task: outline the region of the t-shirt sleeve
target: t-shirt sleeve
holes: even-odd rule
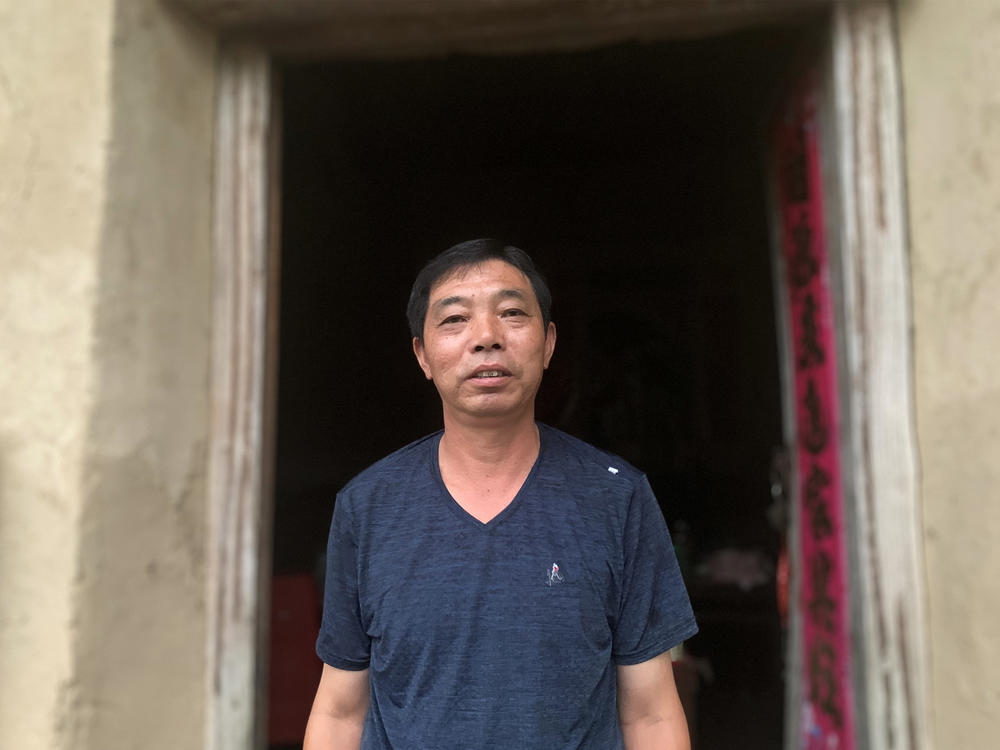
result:
[[[696,633],[697,627],[664,518],[647,480],[644,475],[637,484],[630,503],[623,538],[624,560],[619,612],[614,635],[613,658],[620,665],[638,664],[663,653]]]
[[[357,536],[347,504],[339,496],[334,509],[328,541],[322,623],[316,646],[316,652],[322,661],[334,667],[347,670],[361,670],[368,667],[370,659],[370,640],[363,624],[360,608],[358,581],[358,551]]]

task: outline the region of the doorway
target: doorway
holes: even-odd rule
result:
[[[410,282],[425,259],[456,242],[480,236],[502,237],[532,253],[551,285],[560,345],[539,397],[538,418],[620,455],[647,472],[675,539],[702,632],[685,647],[694,680],[688,707],[695,748],[775,748],[783,744],[783,636],[773,580],[782,534],[771,514],[770,471],[782,424],[763,150],[770,104],[804,35],[801,26],[773,28],[697,40],[620,45],[573,53],[387,61],[345,61],[288,65],[282,70],[283,118],[281,331],[273,561],[276,580],[318,580],[335,493],[350,477],[381,456],[440,426],[439,403],[412,360],[404,311]],[[302,693],[310,697],[316,682],[303,681]],[[310,606],[306,595],[286,606]]]

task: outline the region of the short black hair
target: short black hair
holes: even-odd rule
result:
[[[529,255],[522,250],[497,239],[484,238],[462,242],[442,252],[427,263],[415,278],[407,307],[407,316],[412,336],[423,341],[423,330],[429,303],[430,293],[433,286],[459,269],[478,265],[491,260],[500,260],[512,266],[524,274],[530,282],[541,311],[543,327],[547,331],[550,320],[551,294],[544,278]]]

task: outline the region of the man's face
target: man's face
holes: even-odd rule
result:
[[[501,260],[491,260],[478,265],[462,268],[436,283],[431,290],[422,343],[418,337],[413,340],[414,353],[426,377],[433,381],[442,399],[446,420],[499,419],[533,416],[535,396],[544,370],[548,367],[555,345],[555,326],[551,322],[545,328],[537,300],[527,276]]]

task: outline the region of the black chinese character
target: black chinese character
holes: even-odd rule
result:
[[[809,512],[811,533],[814,539],[820,540],[830,537],[833,532],[833,524],[829,515],[827,501],[822,493],[831,483],[830,475],[814,463],[806,480],[805,491],[805,504]]]
[[[804,411],[802,429],[802,443],[809,452],[815,455],[820,453],[825,449],[828,439],[828,430],[824,423],[822,412],[822,405],[813,380],[811,377],[808,382],[806,393],[803,400]]]
[[[811,574],[811,595],[808,602],[808,608],[812,620],[820,627],[831,633],[835,630],[836,621],[837,605],[829,593],[831,575],[833,571],[833,563],[830,557],[825,552],[820,551],[810,560]]]
[[[813,233],[808,221],[808,212],[803,208],[791,231],[792,249],[790,256],[790,263],[789,274],[794,287],[801,288],[807,285],[817,273],[819,269],[818,262],[812,254],[812,239]]]
[[[801,316],[800,320],[802,332],[802,338],[800,344],[800,350],[797,364],[799,369],[807,369],[812,366],[822,364],[825,360],[825,353],[819,342],[818,329],[816,318],[818,309],[813,293],[807,293],[803,299]]]
[[[842,714],[837,704],[838,690],[836,671],[836,655],[834,649],[829,643],[822,641],[817,641],[810,650],[809,659],[809,689],[811,702],[818,707],[820,711],[830,717],[836,727],[840,728],[842,724]]]

